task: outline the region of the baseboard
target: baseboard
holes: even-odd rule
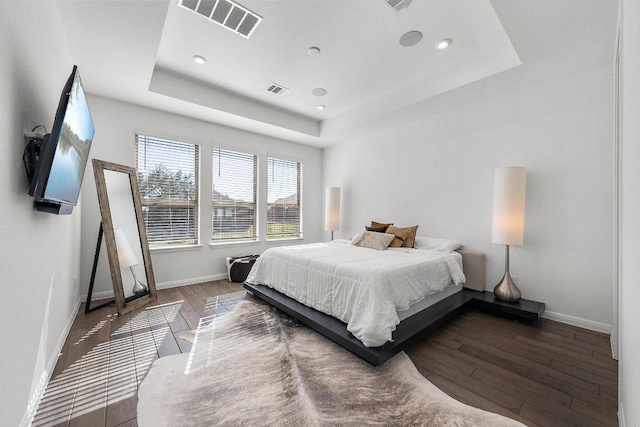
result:
[[[625,423],[624,408],[623,403],[622,401],[619,401],[618,406],[618,413],[619,423],[619,427],[625,427],[626,424]]]
[[[28,406],[20,426],[22,427],[26,427],[31,425],[37,409],[45,391],[57,362],[59,356],[77,315],[81,304],[81,298],[77,298],[72,311],[68,319],[51,356],[48,360],[46,365],[45,370],[42,374],[43,377],[30,400],[30,404]]]
[[[556,321],[567,324],[590,330],[607,334],[611,334],[612,326],[607,324],[593,321],[577,317],[555,312],[545,311],[541,317],[551,320]]]
[[[213,275],[193,278],[167,282],[156,283],[156,289],[165,289],[178,287],[213,281],[225,279],[229,276],[225,273]],[[92,301],[95,301],[103,299],[114,298],[114,291],[103,291],[103,292],[92,293]],[[86,295],[82,297],[82,302],[86,302]]]
[[[111,291],[97,292],[92,293],[92,301],[96,301],[104,299],[113,298],[114,298],[114,293],[112,289]],[[88,300],[86,295],[82,295],[80,300],[84,303]]]
[[[228,277],[226,273],[207,276],[192,278],[182,280],[172,281],[168,282],[156,283],[156,289],[165,289],[196,284],[206,282],[214,281],[218,280],[227,279]]]

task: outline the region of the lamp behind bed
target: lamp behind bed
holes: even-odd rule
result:
[[[509,270],[509,245],[523,245],[526,179],[526,167],[507,167],[495,170],[494,192],[492,242],[505,245],[505,271],[503,279],[494,289],[495,297],[504,301],[515,302],[521,298],[520,291],[512,280]]]
[[[333,235],[335,231],[339,230],[340,218],[340,193],[341,189],[338,187],[326,187],[325,208],[325,231],[331,231],[331,241],[334,237]]]

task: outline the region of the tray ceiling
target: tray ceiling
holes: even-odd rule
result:
[[[79,65],[87,93],[124,101],[287,140],[323,147],[420,119],[489,96],[493,96],[565,74],[612,61],[617,17],[617,2],[538,0],[534,2],[519,0],[424,0],[404,1],[397,12],[383,0],[245,0],[238,3],[262,18],[248,38],[181,6],[177,0],[137,1],[95,1],[89,2],[56,1],[75,63]],[[405,48],[399,43],[403,34],[418,30],[423,36],[417,44]],[[436,49],[438,41],[451,38],[452,44],[445,50]],[[279,94],[268,90],[274,83],[288,90]],[[193,61],[196,54],[207,59],[203,65]],[[310,47],[319,47],[320,54],[309,55]]]

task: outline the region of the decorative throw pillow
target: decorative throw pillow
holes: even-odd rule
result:
[[[381,232],[386,232],[387,228],[392,225],[394,224],[392,223],[380,223],[372,220],[371,223],[370,227],[373,228],[384,228],[384,231]]]
[[[362,237],[353,245],[363,247],[380,250],[384,250],[387,248],[394,238],[394,236],[390,234],[374,232],[366,231],[362,235]]]
[[[415,238],[417,233],[418,225],[415,226],[410,227],[406,227],[410,229],[411,229],[411,233],[409,237],[406,239],[405,238],[405,242],[404,246],[406,247],[413,248],[415,245]]]
[[[416,226],[400,228],[393,225],[390,225],[386,232],[395,236],[389,247],[404,247],[413,248],[418,227],[416,224]]]
[[[374,232],[383,233],[387,230],[387,227],[386,226],[382,227],[371,227],[365,226],[366,231]]]

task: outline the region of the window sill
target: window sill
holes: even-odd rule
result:
[[[291,242],[304,241],[304,238],[302,237],[298,237],[300,238],[288,238],[278,239],[266,240],[266,243],[269,244],[273,244],[286,243]]]
[[[153,253],[177,252],[188,251],[193,251],[201,249],[203,245],[181,245],[161,247],[150,248],[150,252]]]
[[[255,240],[231,241],[227,242],[210,242],[209,247],[213,249],[218,248],[236,247],[243,246],[256,246],[260,244],[260,240],[257,239]]]

